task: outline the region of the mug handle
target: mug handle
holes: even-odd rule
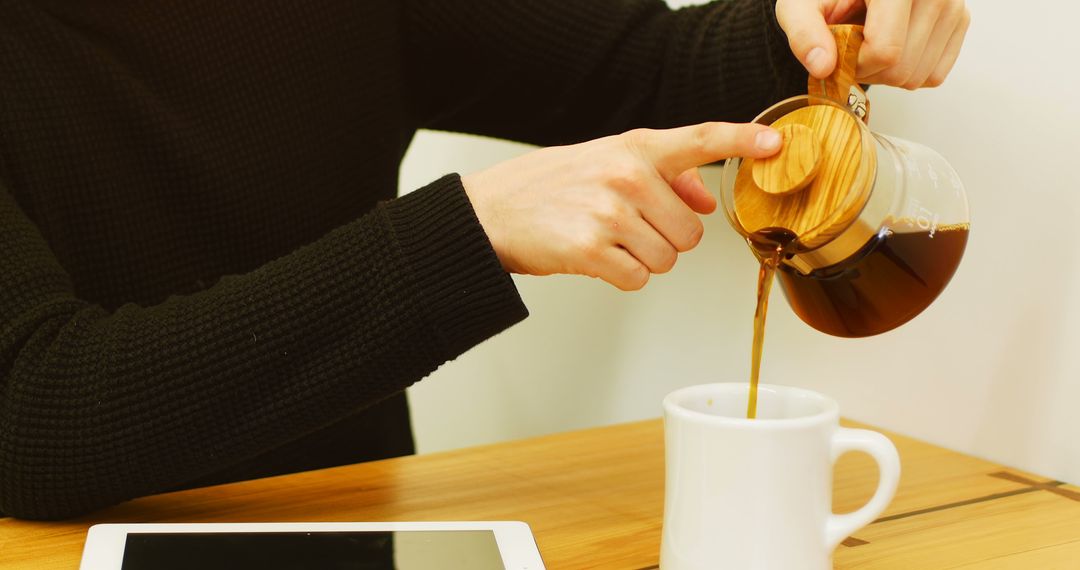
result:
[[[862,507],[854,512],[842,514],[830,514],[826,523],[826,547],[830,553],[838,546],[840,542],[861,528],[869,524],[886,508],[893,498],[899,482],[900,472],[900,461],[898,453],[892,442],[881,433],[860,429],[838,428],[832,438],[832,464],[844,453],[855,451],[862,451],[873,457],[879,467],[879,478],[878,485],[872,498]]]

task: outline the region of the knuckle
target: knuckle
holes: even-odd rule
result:
[[[953,33],[959,34],[962,38],[970,28],[972,20],[972,16],[970,11],[966,6],[960,16],[960,17],[956,31]]]
[[[691,130],[689,143],[692,149],[700,152],[707,151],[711,147],[715,131],[715,123],[703,123],[697,125]]]
[[[580,234],[573,247],[586,262],[587,266],[593,267],[598,265],[603,261],[605,248],[602,240],[595,234]]]
[[[643,148],[647,143],[652,133],[652,129],[642,128],[635,128],[624,133],[623,137],[625,141],[629,146],[637,148]]]
[[[677,262],[678,254],[674,249],[670,248],[665,252],[654,271],[659,274],[667,273],[673,269]]]
[[[802,52],[809,52],[814,43],[816,36],[814,29],[812,27],[804,25],[791,26],[792,29],[786,31],[789,41],[790,46],[801,58],[807,54]]]
[[[590,156],[579,155],[583,160],[583,175],[588,182],[602,185],[608,182],[615,173],[622,171],[624,160],[619,156],[613,156],[610,154],[603,153]]]
[[[688,240],[686,249],[682,251],[687,251],[697,246],[700,242],[704,233],[704,228],[703,224],[700,220],[695,218],[695,223],[691,230]]]
[[[945,76],[935,72],[929,76],[924,84],[925,87],[929,87],[933,88],[940,87],[945,81]]]
[[[942,8],[942,13],[949,18],[955,18],[957,22],[962,20],[964,14],[967,10],[963,0],[947,0]]]
[[[647,268],[639,264],[631,269],[627,270],[617,286],[624,291],[634,291],[642,289],[647,283],[651,275]]]
[[[868,53],[868,59],[882,67],[888,68],[892,68],[899,65],[902,61],[904,50],[904,46],[900,44],[891,44],[889,45],[877,46]]]
[[[887,84],[897,86],[906,86],[912,75],[912,70],[902,66],[900,66],[889,69],[881,75]]]
[[[593,278],[604,278],[604,265],[595,260],[590,259],[586,256],[582,261],[564,272],[567,273],[576,273]]]
[[[603,231],[618,230],[620,225],[629,217],[629,209],[624,201],[614,196],[601,201],[595,208],[594,216]]]
[[[704,229],[701,221],[696,216],[692,216],[688,224],[688,228],[681,232],[684,237],[675,240],[671,243],[678,252],[686,252],[694,248],[700,242]]]
[[[634,191],[640,188],[646,184],[646,174],[644,170],[638,162],[633,160],[622,160],[613,163],[608,166],[608,171],[606,177],[610,186],[621,191]]]

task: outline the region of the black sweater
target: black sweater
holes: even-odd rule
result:
[[[0,512],[40,520],[68,517],[139,496],[173,489],[411,453],[412,445],[403,390],[441,365],[527,316],[526,309],[495,256],[456,175],[451,175],[395,200],[399,162],[417,128],[463,131],[546,145],[575,142],[640,126],[666,127],[708,120],[746,121],[771,102],[805,89],[805,74],[791,55],[768,0],[738,0],[671,12],[660,0],[239,0],[0,0]]]

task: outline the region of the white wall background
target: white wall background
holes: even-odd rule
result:
[[[966,184],[972,209],[972,232],[965,259],[951,285],[926,312],[900,329],[866,340],[837,339],[813,331],[790,312],[778,288],[774,288],[763,365],[763,381],[811,388],[835,396],[846,416],[1054,478],[1080,484],[1080,142],[1080,39],[1076,32],[1080,4],[1049,0],[1018,2],[972,0],[973,23],[961,58],[943,88],[913,92],[889,88],[872,89],[872,129],[926,144],[947,156]],[[659,416],[662,395],[680,386],[711,381],[744,381],[748,376],[756,268],[753,258],[720,213],[706,218],[706,237],[697,249],[682,256],[673,273],[654,277],[645,290],[630,295],[582,277],[515,277],[532,317],[446,366],[410,390],[418,445],[423,452]],[[413,189],[449,171],[470,172],[530,149],[524,146],[439,133],[421,133],[403,165],[402,189]],[[710,186],[719,187],[715,171]]]

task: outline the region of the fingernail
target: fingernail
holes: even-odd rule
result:
[[[758,149],[765,151],[769,151],[774,150],[780,146],[782,142],[782,137],[778,132],[772,129],[768,129],[758,133],[755,138],[755,143]]]
[[[826,53],[824,49],[820,47],[814,47],[808,54],[806,58],[806,62],[809,70],[816,76],[824,73],[824,69]]]

